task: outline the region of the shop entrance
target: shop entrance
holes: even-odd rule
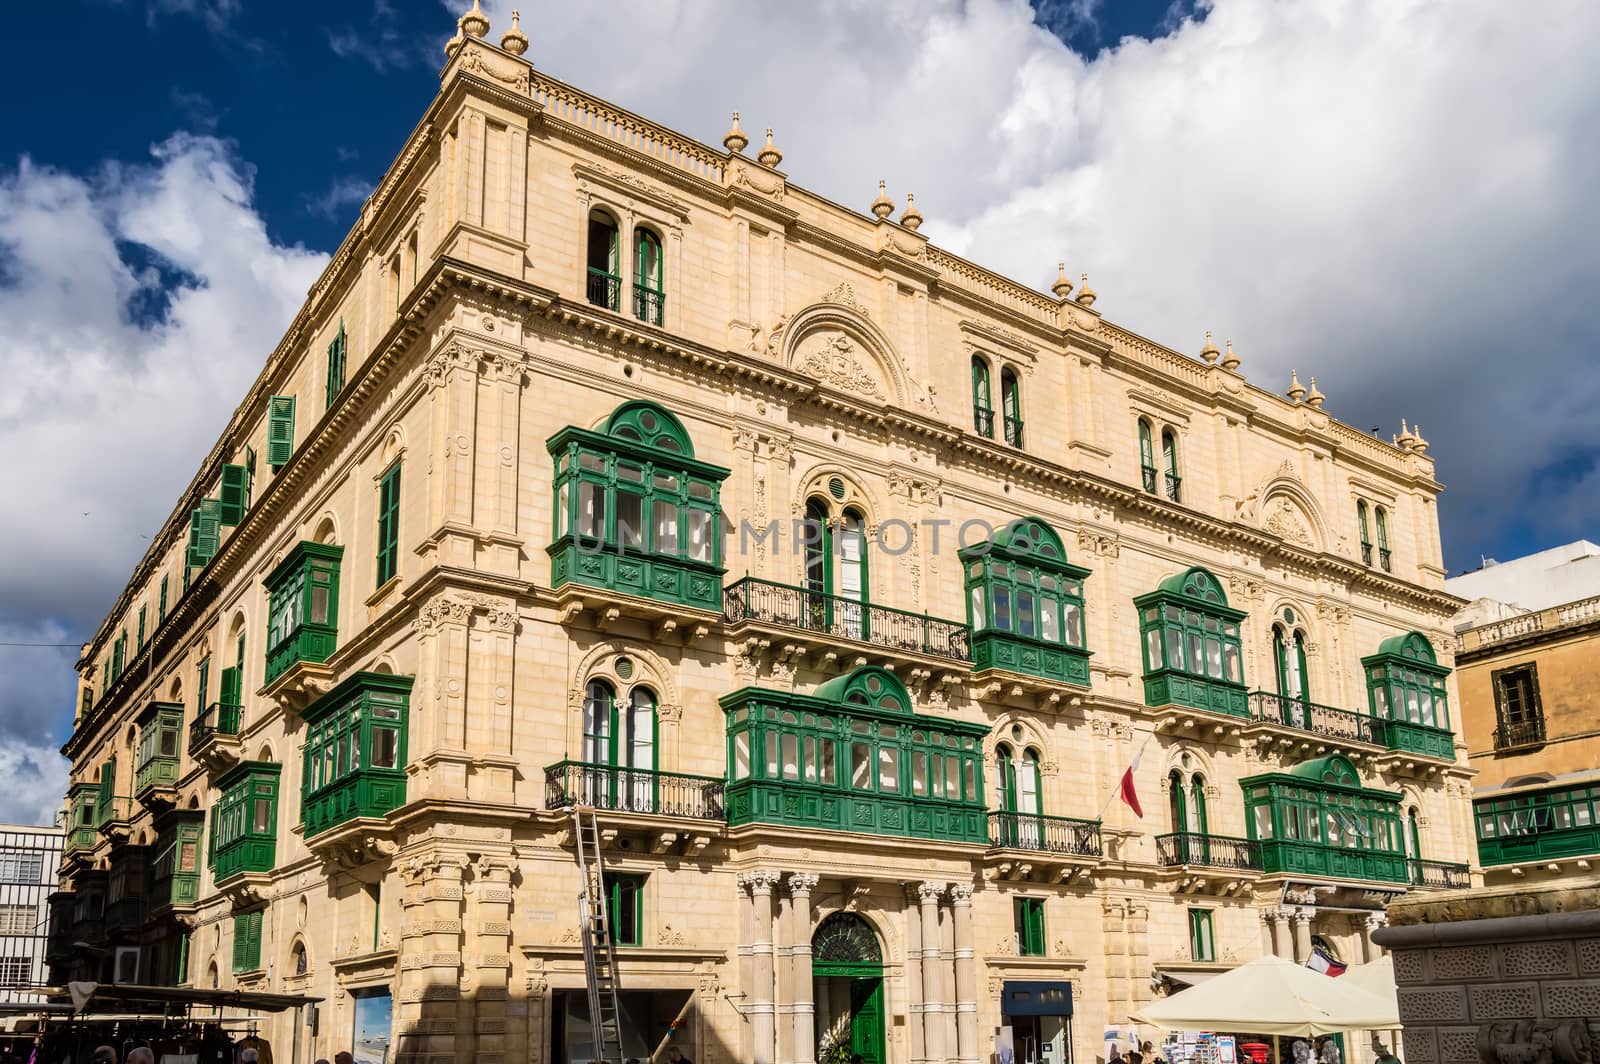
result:
[[[693,991],[686,990],[623,990],[619,994],[621,1049],[625,1061],[647,1061],[664,1053],[669,1046],[676,1046],[691,1060],[700,1060],[700,1047],[694,1042]],[[596,1056],[586,992],[582,990],[555,990],[553,996],[550,1060],[558,1064],[589,1064]]]
[[[1070,1064],[1072,989],[1070,981],[1008,981],[1003,984],[1001,1007],[1003,1023],[1011,1028],[1011,1043],[1016,1064]]]
[[[849,1054],[859,1054],[866,1064],[885,1064],[885,1023],[883,989],[882,952],[876,936],[867,922],[855,913],[832,913],[820,924],[812,939],[813,972],[819,1054],[837,1046],[849,1046]]]

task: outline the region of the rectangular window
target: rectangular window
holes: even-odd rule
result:
[[[269,398],[268,425],[267,462],[275,471],[287,463],[292,455],[294,447],[295,396],[273,396]]]
[[[0,956],[0,987],[18,987],[30,985],[32,981],[32,958],[25,956]]]
[[[391,579],[397,571],[401,465],[397,461],[383,476],[380,487],[376,584],[381,587]]]
[[[328,352],[325,406],[331,407],[343,387],[345,376],[346,344],[346,335],[342,319],[336,335],[329,345]]]
[[[244,517],[249,508],[250,475],[245,466],[229,464],[222,466],[219,493],[219,524],[236,527],[243,523]]]
[[[29,905],[8,904],[0,906],[0,934],[31,935],[35,933],[35,927],[40,922],[36,907]]]
[[[158,604],[158,614],[157,625],[158,629],[164,623],[167,612],[168,590],[168,577],[164,573],[161,579]]]
[[[187,551],[187,565],[191,568],[204,568],[215,554],[219,546],[221,522],[221,503],[215,499],[203,499],[198,507],[191,512],[191,525]]]
[[[1045,952],[1044,898],[1022,897],[1014,899],[1014,939],[1018,956],[1043,956]]]
[[[618,875],[606,875],[605,883],[608,924],[613,943],[619,946],[641,946],[644,941],[643,895],[646,877],[641,875]]]
[[[253,912],[234,915],[234,929],[232,969],[235,973],[258,970],[261,966],[260,954],[263,911],[259,910]]]
[[[146,641],[146,632],[147,606],[142,604],[139,609],[138,615],[137,638],[136,646],[138,650],[142,650]]]
[[[1536,665],[1531,663],[1493,671],[1492,678],[1496,707],[1497,725],[1495,736],[1495,748],[1513,747],[1542,742],[1545,737],[1545,725],[1539,692]]]
[[[1215,960],[1213,929],[1213,914],[1210,910],[1192,909],[1188,912],[1191,960],[1198,962],[1210,962]]]

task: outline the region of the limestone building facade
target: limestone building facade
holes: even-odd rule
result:
[[[589,1053],[570,805],[599,808],[631,1058],[679,1045],[695,1061],[807,1062],[852,1047],[873,1064],[989,1059],[994,1027],[1011,1025],[1023,1060],[1094,1061],[1106,1026],[1154,994],[1269,951],[1363,959],[1386,900],[1407,891],[1468,882],[1472,830],[1457,722],[1432,460],[1415,432],[1383,442],[1330,418],[1314,382],[1282,396],[1249,384],[1231,344],[1186,356],[1110,322],[1087,284],[1060,278],[1047,296],[939,249],[883,194],[862,214],[789,183],[771,132],[756,146],[736,124],[716,150],[539,73],[515,25],[494,46],[477,11],[462,17],[436,96],[82,657],[63,889],[55,898],[62,939],[140,946],[140,981],[301,992],[324,999],[315,1029],[291,1015],[268,1031],[276,1044],[331,1058],[388,999],[398,1061],[580,1061]],[[95,962],[64,948],[58,978],[92,976]],[[1129,766],[1143,816],[1112,797]]]

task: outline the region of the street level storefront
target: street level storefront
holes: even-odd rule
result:
[[[1002,984],[1001,1000],[1002,1028],[1009,1028],[1009,1040],[1017,1064],[1072,1064],[1072,984],[1068,981],[1007,981]],[[997,1034],[997,1045],[1004,1044],[1008,1036],[1003,1030]]]

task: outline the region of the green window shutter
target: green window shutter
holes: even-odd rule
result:
[[[197,712],[203,712],[207,707],[207,693],[210,661],[208,656],[198,664],[197,693],[198,703]]]
[[[294,446],[294,424],[295,398],[291,396],[272,396],[269,400],[267,462],[275,470],[286,464],[292,455]]]
[[[219,544],[222,512],[221,503],[214,499],[204,499],[198,508],[191,512],[191,526],[187,557],[187,565],[192,568],[204,568],[215,554]]]
[[[233,945],[232,968],[234,972],[246,971],[245,962],[249,924],[249,914],[236,914],[233,923]]]
[[[219,700],[222,704],[230,706],[237,706],[241,704],[241,679],[239,667],[228,667],[221,670],[220,675],[220,683]]]
[[[82,701],[80,715],[80,719],[88,716],[93,704],[93,689],[91,685],[86,684],[83,689],[82,694]]]
[[[380,487],[378,541],[378,548],[376,560],[376,584],[380,587],[393,577],[397,570],[398,523],[399,511],[401,466],[398,462],[383,476]]]
[[[331,407],[343,387],[345,371],[346,335],[342,319],[337,334],[328,349],[326,392],[325,405]]]
[[[146,641],[146,631],[147,605],[142,604],[139,609],[137,635],[137,648],[142,650]]]
[[[236,527],[242,523],[250,504],[249,491],[249,473],[245,466],[228,464],[222,467],[221,476],[219,511],[220,524]]]
[[[160,584],[157,627],[159,628],[164,623],[167,611],[168,593],[168,578],[166,574],[163,574]]]

